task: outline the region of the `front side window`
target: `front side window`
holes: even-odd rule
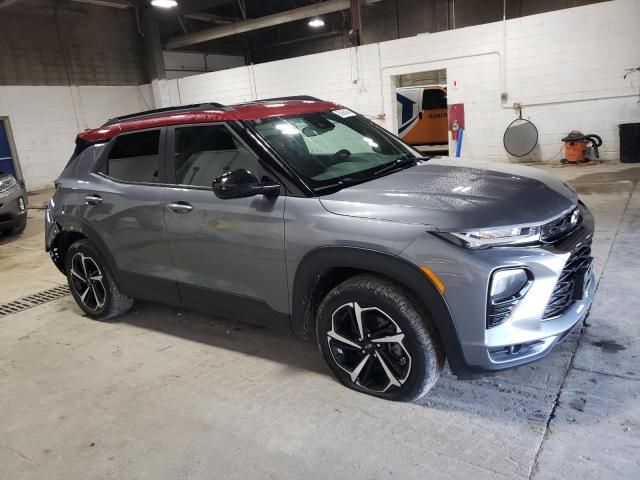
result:
[[[400,142],[376,128],[363,118],[347,110],[338,110],[272,118],[252,122],[253,129],[315,190],[321,190],[353,182],[368,180],[388,171],[386,167],[395,165],[398,161],[415,159],[418,155]]]
[[[122,181],[146,183],[159,183],[159,148],[160,130],[155,130],[146,131],[122,135],[116,138],[115,142],[109,153],[104,173],[110,177]]]
[[[224,125],[210,125],[175,128],[175,145],[174,160],[176,183],[180,185],[185,185],[211,187],[213,180],[224,173],[239,169],[246,169],[257,175],[258,162],[256,157],[240,143]]]

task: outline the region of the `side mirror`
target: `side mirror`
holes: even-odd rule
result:
[[[261,194],[267,196],[277,196],[280,192],[280,185],[277,183],[260,183],[255,175],[251,172],[245,169],[239,169],[225,173],[213,180],[212,189],[217,198],[224,199],[246,198]]]

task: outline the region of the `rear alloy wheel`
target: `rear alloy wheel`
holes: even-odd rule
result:
[[[98,312],[104,307],[107,294],[103,280],[104,276],[94,259],[81,252],[77,252],[71,259],[70,282],[75,294],[86,309],[93,312]]]
[[[349,388],[390,400],[407,401],[416,400],[428,392],[436,382],[442,369],[444,361],[440,346],[427,314],[421,310],[400,285],[383,278],[367,274],[361,274],[349,279],[336,287],[324,298],[318,311],[317,322],[317,335],[319,346],[329,366],[340,381]]]
[[[65,255],[65,269],[70,290],[79,307],[91,317],[99,319],[107,319],[115,317],[124,313],[130,309],[133,303],[133,299],[123,294],[118,287],[112,274],[104,258],[95,246],[87,240],[79,240],[70,246]]]

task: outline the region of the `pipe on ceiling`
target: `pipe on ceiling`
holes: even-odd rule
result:
[[[343,10],[350,9],[350,0],[329,0],[311,5],[257,18],[250,19],[227,25],[202,30],[185,35],[171,38],[166,42],[165,49],[170,50],[188,46],[216,39],[260,29],[287,23],[294,21]]]
[[[235,23],[234,19],[223,17],[216,15],[204,13],[190,13],[183,16],[186,18],[216,24],[228,24]]]
[[[121,3],[122,2],[103,0],[70,0],[77,3],[83,3],[112,8],[121,9],[128,9],[132,6],[128,1]]]
[[[0,8],[3,8],[11,5],[18,2],[20,0],[3,0],[1,1],[0,2]]]

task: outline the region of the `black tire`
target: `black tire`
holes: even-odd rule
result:
[[[14,227],[10,228],[11,229],[0,230],[0,234],[7,235],[17,235],[23,233],[26,227],[27,219],[25,214],[23,221]]]
[[[436,384],[444,364],[443,351],[428,314],[411,297],[402,286],[385,278],[369,274],[360,274],[341,283],[328,293],[321,303],[317,314],[316,331],[319,347],[328,365],[339,381],[351,389],[393,401],[414,401],[425,395]],[[357,309],[359,310],[361,328],[358,328]],[[375,342],[376,337],[384,341],[380,343]],[[346,338],[351,344],[342,343]]]
[[[22,220],[18,225],[13,228],[10,232],[11,235],[18,235],[24,232],[27,222],[27,217],[25,213],[23,220]]]
[[[90,241],[83,239],[72,244],[68,249],[65,255],[65,269],[70,290],[79,307],[88,315],[96,319],[105,320],[114,318],[127,312],[133,304],[134,300],[121,292],[103,256],[99,251]]]

